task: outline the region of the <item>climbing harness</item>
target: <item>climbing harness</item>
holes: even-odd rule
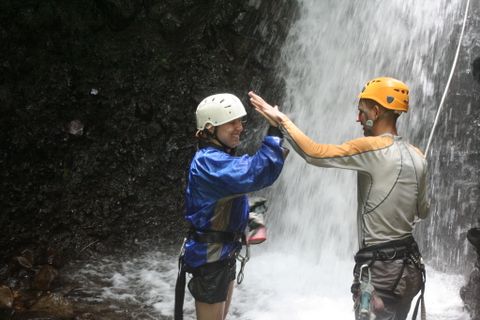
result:
[[[187,237],[184,240],[180,251],[178,263],[178,273],[175,288],[174,320],[183,320],[183,308],[185,295],[186,277],[186,273],[191,273],[195,274],[199,271],[191,268],[184,262],[185,246],[187,239],[193,239],[198,242],[209,243],[218,243],[239,242],[246,243],[245,233],[236,232],[228,232],[207,230],[203,231],[192,229],[189,230]],[[237,282],[239,284],[243,281],[244,275],[244,268],[250,257],[249,246],[250,245],[246,244],[246,251],[245,255],[241,255],[241,252],[236,253],[235,258],[242,264],[238,275]],[[227,265],[234,257],[230,259],[217,261],[206,265],[204,272],[208,273],[223,267]]]
[[[404,262],[397,278],[393,286],[394,289],[400,281],[407,261],[411,261],[422,274],[422,279],[421,292],[415,305],[415,308],[412,316],[412,320],[417,319],[418,309],[421,305],[422,308],[421,313],[421,319],[426,320],[426,315],[424,299],[426,276],[423,260],[420,254],[417,244],[412,236],[405,239],[393,241],[383,244],[370,246],[359,250],[355,256],[355,261],[357,265],[361,263],[359,280],[361,284],[363,271],[362,270],[366,267],[370,268],[375,261],[380,261],[403,260]],[[363,320],[374,320],[367,318],[359,318]],[[370,282],[370,271],[368,268],[369,278],[368,282]]]
[[[243,233],[239,232],[214,231],[210,230],[201,231],[199,230],[191,229],[188,234],[188,238],[190,238],[198,242],[207,243],[225,243],[242,241],[243,237],[244,237]]]
[[[359,275],[360,283],[360,292],[359,313],[359,320],[374,320],[375,316],[372,310],[371,301],[372,303],[372,297],[374,289],[373,285],[371,283],[371,274],[370,269],[368,264],[363,264],[360,269],[360,277]],[[363,274],[365,268],[367,271],[367,281],[363,280]]]
[[[431,143],[433,139],[433,135],[436,127],[438,123],[440,113],[442,108],[452,79],[457,62],[463,37],[467,19],[468,15],[470,0],[467,0],[461,32],[459,40],[454,59],[448,80],[437,111],[435,118],[434,123],[431,130],[425,150],[425,154],[427,157]]]

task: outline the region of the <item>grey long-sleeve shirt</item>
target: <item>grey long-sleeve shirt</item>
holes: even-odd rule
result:
[[[348,169],[357,171],[358,196],[357,223],[360,248],[390,241],[403,239],[412,234],[414,224],[420,219],[424,219],[427,215],[429,210],[429,202],[427,198],[427,190],[426,173],[427,164],[424,156],[420,150],[404,141],[401,137],[388,134],[379,136],[358,138],[347,142],[341,145],[319,144],[314,142],[295,126],[289,119],[280,123],[280,128],[295,150],[309,163],[316,166]]]

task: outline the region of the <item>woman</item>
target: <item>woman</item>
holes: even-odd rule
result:
[[[274,127],[270,128],[259,150],[252,156],[247,155],[235,156],[235,148],[240,144],[240,135],[243,130],[242,118],[246,115],[245,107],[236,96],[226,93],[208,96],[199,104],[196,111],[198,147],[190,166],[186,191],[186,219],[192,227],[182,249],[181,263],[185,271],[193,274],[188,287],[195,300],[196,314],[198,320],[222,320],[226,318],[233,290],[233,281],[236,276],[236,256],[241,249],[243,235],[248,222],[249,212],[247,193],[259,190],[273,184],[282,170],[284,160],[281,131]]]

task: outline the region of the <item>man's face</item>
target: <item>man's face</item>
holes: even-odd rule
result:
[[[222,125],[218,126],[216,131],[217,139],[227,146],[233,149],[233,148],[237,147],[240,143],[240,135],[243,129],[242,119],[236,119]]]
[[[358,122],[362,125],[363,129],[364,136],[371,136],[373,135],[372,128],[373,130],[373,108],[369,107],[364,101],[360,101],[358,107],[358,113],[356,122]],[[368,123],[367,120],[371,120],[372,122]]]

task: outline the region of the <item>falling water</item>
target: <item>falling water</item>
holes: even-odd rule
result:
[[[300,128],[320,143],[339,143],[361,135],[361,128],[356,122],[358,94],[366,81],[377,76],[392,76],[407,82],[411,89],[411,108],[409,114],[401,116],[399,132],[414,144],[424,148],[435,113],[451,67],[464,6],[464,1],[435,0],[419,1],[325,1],[303,0],[301,4],[300,18],[292,28],[283,51],[281,71],[286,83],[286,101],[282,107]],[[337,319],[352,319],[351,303],[348,293],[351,280],[352,257],[357,248],[356,221],[356,175],[352,172],[314,167],[306,164],[298,155],[291,155],[278,183],[268,195],[271,202],[270,242],[257,265],[252,264],[249,272],[264,272],[254,282],[265,291],[258,304],[264,307],[246,314],[252,318],[271,319],[309,319],[322,314]],[[464,317],[459,300],[457,307],[442,302],[441,290],[432,290],[429,304],[441,309],[430,310],[430,315],[437,319],[460,319]],[[429,283],[430,288],[438,287],[457,292],[463,280],[436,272],[433,264],[429,269],[433,279],[439,279],[440,283]],[[449,280],[453,287],[447,289]]]
[[[357,96],[366,81],[377,76],[392,76],[407,82],[411,89],[411,112],[400,117],[400,133],[414,144],[424,147],[433,122],[434,115],[451,66],[464,6],[464,1],[435,0],[419,1],[325,1],[303,0],[299,21],[292,28],[283,51],[281,71],[286,83],[286,102],[283,107],[297,125],[318,142],[339,143],[361,135],[360,125],[355,124]],[[280,300],[278,315],[261,319],[278,319],[291,309],[294,319],[309,319],[308,315],[325,313],[336,319],[348,319],[352,317],[347,293],[351,279],[352,257],[357,248],[356,223],[356,173],[332,169],[326,169],[309,166],[298,155],[292,155],[288,161],[279,182],[269,195],[273,206],[269,223],[272,231],[265,271],[280,269],[283,273],[270,271],[276,279],[270,280],[266,271],[265,280],[280,287],[278,296],[269,294],[270,299]],[[458,319],[465,316],[456,308],[457,314],[443,314],[444,319]],[[452,290],[458,292],[461,279],[451,280],[459,282]],[[439,280],[441,275],[431,271]],[[441,298],[436,295],[433,304]],[[278,305],[271,302],[272,310]],[[440,319],[439,312],[434,319]]]
[[[365,1],[343,0],[301,0],[299,19],[293,26],[284,47],[279,71],[286,83],[286,100],[281,108],[288,113],[297,125],[318,142],[339,143],[361,135],[360,125],[355,123],[357,96],[366,81],[377,76],[393,76],[406,82],[411,88],[411,112],[401,116],[399,132],[414,144],[424,147],[433,122],[433,117],[450,69],[463,11],[463,0],[371,0]],[[268,221],[269,238],[267,243],[252,248],[252,260],[247,264],[245,280],[236,290],[228,319],[249,320],[353,319],[353,312],[349,289],[352,279],[353,255],[357,249],[356,220],[356,177],[354,172],[308,166],[298,155],[291,153],[278,183],[266,193],[270,206]],[[110,284],[91,292],[92,297],[101,301],[124,301],[133,310],[132,305],[145,305],[137,308],[136,319],[170,318],[173,310],[173,290],[175,278],[175,256],[147,252],[135,257],[107,258],[76,273],[77,280],[85,282],[97,277],[97,283]],[[443,273],[436,270],[436,265],[427,263],[428,280],[426,300],[429,319],[461,320],[468,319],[457,292],[462,284],[463,277]],[[187,291],[185,319],[194,319],[193,302]]]
[[[283,108],[300,128],[320,143],[339,143],[362,135],[360,126],[356,122],[358,95],[365,82],[377,76],[390,76],[404,80],[411,87],[410,112],[399,118],[399,133],[423,149],[433,124],[433,119],[450,70],[463,11],[463,1],[438,0],[418,1],[323,1],[305,0],[301,2],[302,10],[299,21],[293,26],[283,52],[282,73],[287,86],[286,102]],[[320,263],[331,263],[332,259],[350,259],[357,246],[355,225],[356,185],[356,173],[308,166],[298,155],[292,155],[288,161],[277,186],[270,194],[275,215],[269,222],[278,231],[274,235],[274,246],[287,247]]]

